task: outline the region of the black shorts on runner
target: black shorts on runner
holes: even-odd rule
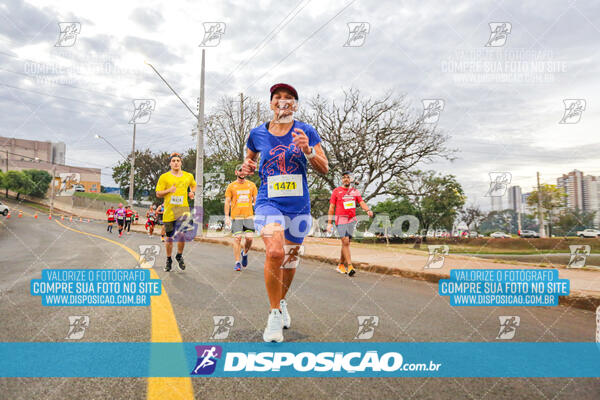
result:
[[[123,226],[125,222],[125,220],[120,218],[117,218],[117,222],[119,226]]]
[[[164,225],[162,218],[163,217],[159,217],[156,222],[157,225]]]
[[[340,238],[347,237],[352,238],[357,222],[358,221],[354,221],[344,224],[338,224],[336,227]]]
[[[254,222],[252,218],[247,218],[245,219],[233,219],[231,225],[231,230],[233,235],[249,232],[254,232],[255,230],[254,226]]]

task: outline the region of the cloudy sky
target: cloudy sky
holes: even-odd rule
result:
[[[157,106],[148,125],[138,125],[137,147],[161,151],[180,151],[195,145],[190,133],[195,120],[143,61],[152,62],[192,107],[199,92],[200,58],[206,23],[221,22],[225,31],[216,47],[206,47],[206,111],[222,96],[244,94],[268,99],[268,86],[277,81],[291,82],[298,90],[302,101],[319,93],[334,100],[352,86],[368,96],[380,96],[389,90],[408,96],[415,113],[422,113],[422,99],[444,100],[436,128],[450,136],[448,146],[457,150],[455,162],[441,161],[422,167],[457,175],[470,200],[488,209],[489,172],[504,171],[512,173],[512,182],[528,192],[535,183],[535,171],[540,171],[543,182],[554,183],[557,176],[577,168],[587,174],[600,175],[599,111],[600,97],[600,3],[592,1],[521,1],[379,1],[353,0],[322,2],[313,0],[281,1],[100,2],[7,0],[0,7],[0,136],[66,142],[68,164],[103,168],[102,184],[112,186],[111,168],[121,156],[93,135],[100,133],[124,153],[130,152],[132,98],[155,98]],[[80,29],[72,46],[57,46],[60,22],[77,22]],[[349,39],[349,23],[361,22],[368,31],[365,38]],[[569,99],[579,99],[583,109],[564,118]]]

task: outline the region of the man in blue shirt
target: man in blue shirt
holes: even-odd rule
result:
[[[293,119],[293,114],[298,108],[298,95],[295,87],[282,83],[272,86],[270,90],[271,98],[270,107],[273,112],[272,120],[251,130],[247,143],[247,155],[243,165],[243,173],[250,176],[257,169],[256,159],[260,153],[261,159],[258,169],[261,181],[255,206],[255,229],[262,235],[266,249],[266,258],[264,270],[265,282],[270,304],[269,319],[262,338],[267,342],[283,342],[283,328],[289,328],[291,323],[285,297],[293,279],[303,248],[301,244],[311,228],[310,202],[307,178],[308,163],[317,171],[323,174],[328,173],[328,161],[321,146],[321,139],[313,126]]]

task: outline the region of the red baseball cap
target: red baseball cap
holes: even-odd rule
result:
[[[295,88],[292,86],[288,84],[283,83],[279,83],[274,85],[270,88],[271,98],[271,100],[275,92],[279,89],[284,89],[288,91],[294,96],[297,101],[298,99],[298,94]]]

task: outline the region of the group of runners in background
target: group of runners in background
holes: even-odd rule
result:
[[[298,106],[298,92],[290,85],[281,83],[270,87],[270,107],[273,112],[272,119],[251,130],[246,144],[247,150],[244,162],[235,168],[236,180],[228,185],[225,195],[224,213],[226,226],[231,228],[234,238],[234,271],[240,271],[248,265],[248,253],[251,247],[255,230],[262,238],[265,246],[264,279],[270,307],[267,324],[262,337],[267,342],[283,342],[283,329],[290,329],[291,323],[286,297],[304,250],[303,242],[312,226],[311,208],[307,177],[308,165],[321,174],[327,174],[329,170],[328,161],[321,145],[321,140],[315,128],[308,124],[294,119],[293,115]],[[175,257],[181,270],[187,268],[182,258],[186,239],[181,235],[183,226],[192,219],[188,199],[193,200],[196,187],[196,182],[193,175],[181,169],[182,157],[179,153],[172,153],[169,160],[170,170],[160,176],[156,186],[156,197],[164,201],[157,208],[153,205],[148,209],[146,226],[149,236],[153,235],[155,224],[161,225],[161,236],[165,242],[167,260],[164,269],[167,273],[172,270],[173,242],[177,242],[177,252]],[[356,188],[352,187],[352,171],[345,171],[342,177],[342,186],[335,189],[331,195],[327,231],[332,232],[335,215],[335,224],[342,243],[340,261],[337,270],[350,276],[355,274],[350,255],[349,244],[356,226],[356,205],[360,206],[371,218],[373,214]],[[129,206],[123,207],[121,203],[118,209],[108,209],[108,231],[112,233],[112,224],[117,220],[120,237],[125,229],[129,232],[127,221]],[[261,183],[259,188],[246,177],[258,171]]]

